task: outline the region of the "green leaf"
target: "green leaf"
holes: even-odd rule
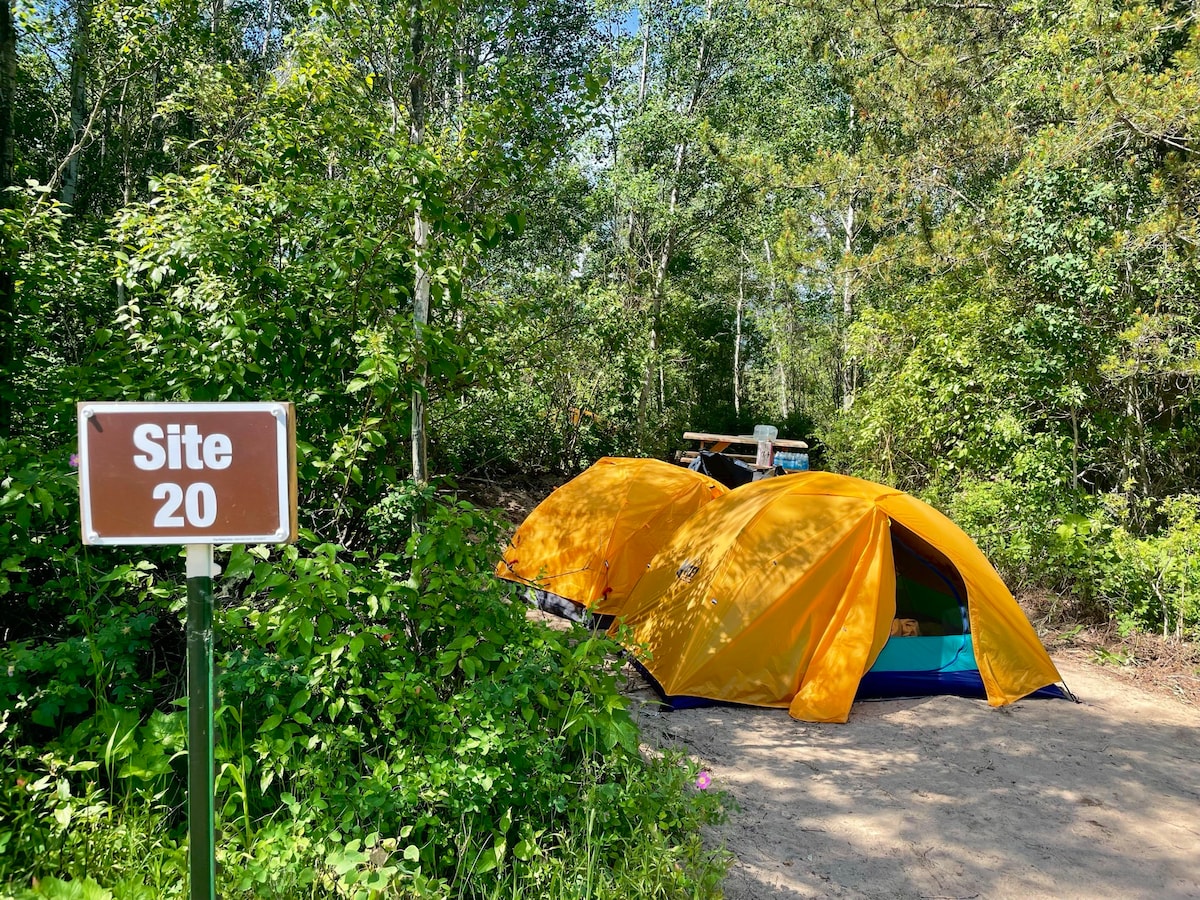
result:
[[[253,569],[254,561],[244,547],[240,545],[233,546],[222,576],[226,579],[236,579],[243,578],[249,575]]]
[[[51,727],[55,724],[60,708],[58,702],[52,699],[45,699],[39,703],[33,712],[31,718],[34,723],[42,726]]]
[[[499,855],[495,849],[488,849],[481,854],[475,866],[474,870],[476,874],[483,874],[493,870],[498,866],[500,859]]]

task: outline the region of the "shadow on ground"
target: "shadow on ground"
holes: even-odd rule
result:
[[[1083,703],[1034,699],[996,710],[979,701],[947,697],[856,704],[846,725],[816,725],[793,721],[785,711],[726,707],[662,713],[645,687],[632,691],[645,741],[660,746],[682,746],[713,772],[714,786],[730,792],[741,808],[711,838],[725,843],[737,858],[724,887],[729,900],[824,897],[887,898],[1200,898],[1200,711],[1122,684],[1094,667],[1071,663],[1059,667]]]

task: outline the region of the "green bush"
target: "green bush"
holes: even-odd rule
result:
[[[443,505],[410,488],[387,498],[372,514],[378,542],[398,552],[348,553],[306,535],[300,547],[231,549],[218,587],[225,599],[215,619],[218,665],[217,801],[221,892],[229,897],[369,896],[701,896],[714,894],[724,862],[699,844],[699,827],[721,816],[721,796],[691,788],[694,768],[682,758],[643,759],[626,703],[616,688],[616,645],[583,629],[556,631],[532,622],[492,576],[496,523],[467,504]],[[21,698],[39,676],[46,696],[70,687],[86,700],[82,719],[35,749],[28,730],[42,728],[20,709],[6,715],[0,796],[0,884],[29,889],[33,878],[91,878],[118,897],[127,878],[173,893],[182,879],[182,713],[156,708],[152,691],[115,699],[102,676],[80,664],[48,676],[39,660],[74,651],[64,642],[5,654]],[[138,609],[130,596],[111,621]],[[131,659],[147,649],[131,641]]]
[[[1103,545],[1092,539],[1094,503],[1083,495],[1003,476],[988,480],[963,478],[945,505],[948,515],[972,536],[1014,591],[1040,587],[1074,595],[1083,600],[1089,599],[1092,593],[1090,580],[1098,563],[1095,557],[1105,552]]]
[[[947,504],[948,514],[976,540],[1014,591],[1045,587],[1074,601],[1083,613],[1115,621],[1125,630],[1159,631],[1165,636],[1193,639],[1200,634],[1200,497],[1186,494],[1160,500],[1133,500],[1119,493],[1097,497],[1032,480],[1023,483],[1003,476],[991,480],[963,479]]]
[[[1143,501],[1133,513],[1130,502],[1119,496],[1109,497],[1103,511],[1108,522],[1109,564],[1096,572],[1097,591],[1125,630],[1140,629],[1192,640],[1200,638],[1200,495],[1185,494],[1157,501]],[[1140,529],[1132,523],[1139,520],[1149,523]]]

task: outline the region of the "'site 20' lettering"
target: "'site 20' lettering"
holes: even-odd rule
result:
[[[212,469],[223,470],[231,465],[233,457],[231,440],[226,434],[218,433],[203,436],[196,425],[167,424],[165,431],[162,426],[152,423],[145,423],[136,427],[133,433],[134,447],[143,452],[133,455],[133,462],[140,470],[153,471],[166,467],[171,470],[189,469],[194,470]]]
[[[169,470],[222,470],[228,468],[233,460],[232,443],[228,435],[220,433],[203,435],[196,425],[167,424],[165,428],[152,422],[136,426],[133,435],[134,447],[141,452],[133,455],[133,463],[143,471],[156,471],[165,467]],[[192,483],[185,488],[177,483],[158,483],[153,489],[152,498],[163,502],[154,519],[154,528],[209,527],[215,522],[217,515],[217,495],[212,485],[204,482]]]

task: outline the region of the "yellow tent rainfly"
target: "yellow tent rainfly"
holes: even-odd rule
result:
[[[617,614],[652,556],[685,520],[707,503],[728,493],[728,489],[706,476],[655,459],[603,458],[546,498],[518,528],[496,570],[498,577],[534,586],[584,606],[598,614]]]
[[[632,628],[630,646],[674,706],[687,706],[704,699],[786,708],[800,720],[845,722],[855,698],[949,693],[984,697],[995,707],[1036,692],[1058,694],[1060,676],[1021,609],[987,559],[964,532],[932,507],[900,491],[855,478],[820,472],[803,472],[743,486],[699,510],[662,546],[624,605],[620,618]]]

